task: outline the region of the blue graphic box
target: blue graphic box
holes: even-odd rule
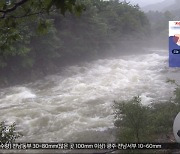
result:
[[[180,21],[169,21],[169,67],[180,67]]]

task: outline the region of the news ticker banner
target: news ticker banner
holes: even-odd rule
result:
[[[172,67],[180,67],[180,21],[169,21],[169,66]]]
[[[140,149],[147,150],[149,149],[154,150],[173,149],[180,149],[180,144],[176,143],[4,143],[6,144],[0,143],[0,149],[7,150],[34,150],[41,149],[46,150],[44,149],[51,150],[133,150]]]

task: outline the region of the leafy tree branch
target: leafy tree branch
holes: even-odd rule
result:
[[[1,18],[5,18],[7,13],[15,11],[16,9],[28,1],[29,0],[22,0],[18,2],[14,2],[14,6],[10,8],[8,8],[4,10],[0,10],[1,13],[3,13],[3,16],[2,14]],[[7,6],[6,3],[5,6]]]

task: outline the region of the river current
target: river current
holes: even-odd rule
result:
[[[168,60],[167,51],[163,50],[151,50],[153,51],[138,55],[124,56],[106,59],[101,59],[94,61],[73,66],[65,67],[59,74],[48,76],[41,80],[35,82],[2,89],[0,89],[0,120],[10,123],[16,122],[17,126],[17,130],[21,131],[24,136],[18,140],[29,142],[62,142],[79,141],[83,142],[104,141],[114,141],[112,130],[114,128],[113,103],[114,100],[118,101],[131,99],[134,96],[140,95],[143,105],[148,105],[152,102],[168,100],[173,94],[174,86],[166,82],[168,77],[172,78],[177,76],[180,71],[176,68],[168,68]]]

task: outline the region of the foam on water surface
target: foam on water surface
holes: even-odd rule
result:
[[[11,122],[15,121],[18,125],[18,129],[22,130],[24,137],[20,139],[23,141],[79,141],[91,141],[95,140],[97,131],[101,132],[113,127],[113,111],[112,106],[114,100],[126,100],[130,99],[134,96],[140,95],[142,99],[143,104],[146,105],[156,101],[169,99],[172,94],[174,87],[166,83],[166,73],[173,70],[168,69],[168,57],[158,53],[152,53],[135,56],[127,56],[119,58],[109,59],[102,59],[89,63],[85,63],[81,65],[66,67],[60,74],[49,76],[42,80],[22,86],[3,89],[0,92],[0,106],[1,110],[0,115],[0,121],[5,120]]]

